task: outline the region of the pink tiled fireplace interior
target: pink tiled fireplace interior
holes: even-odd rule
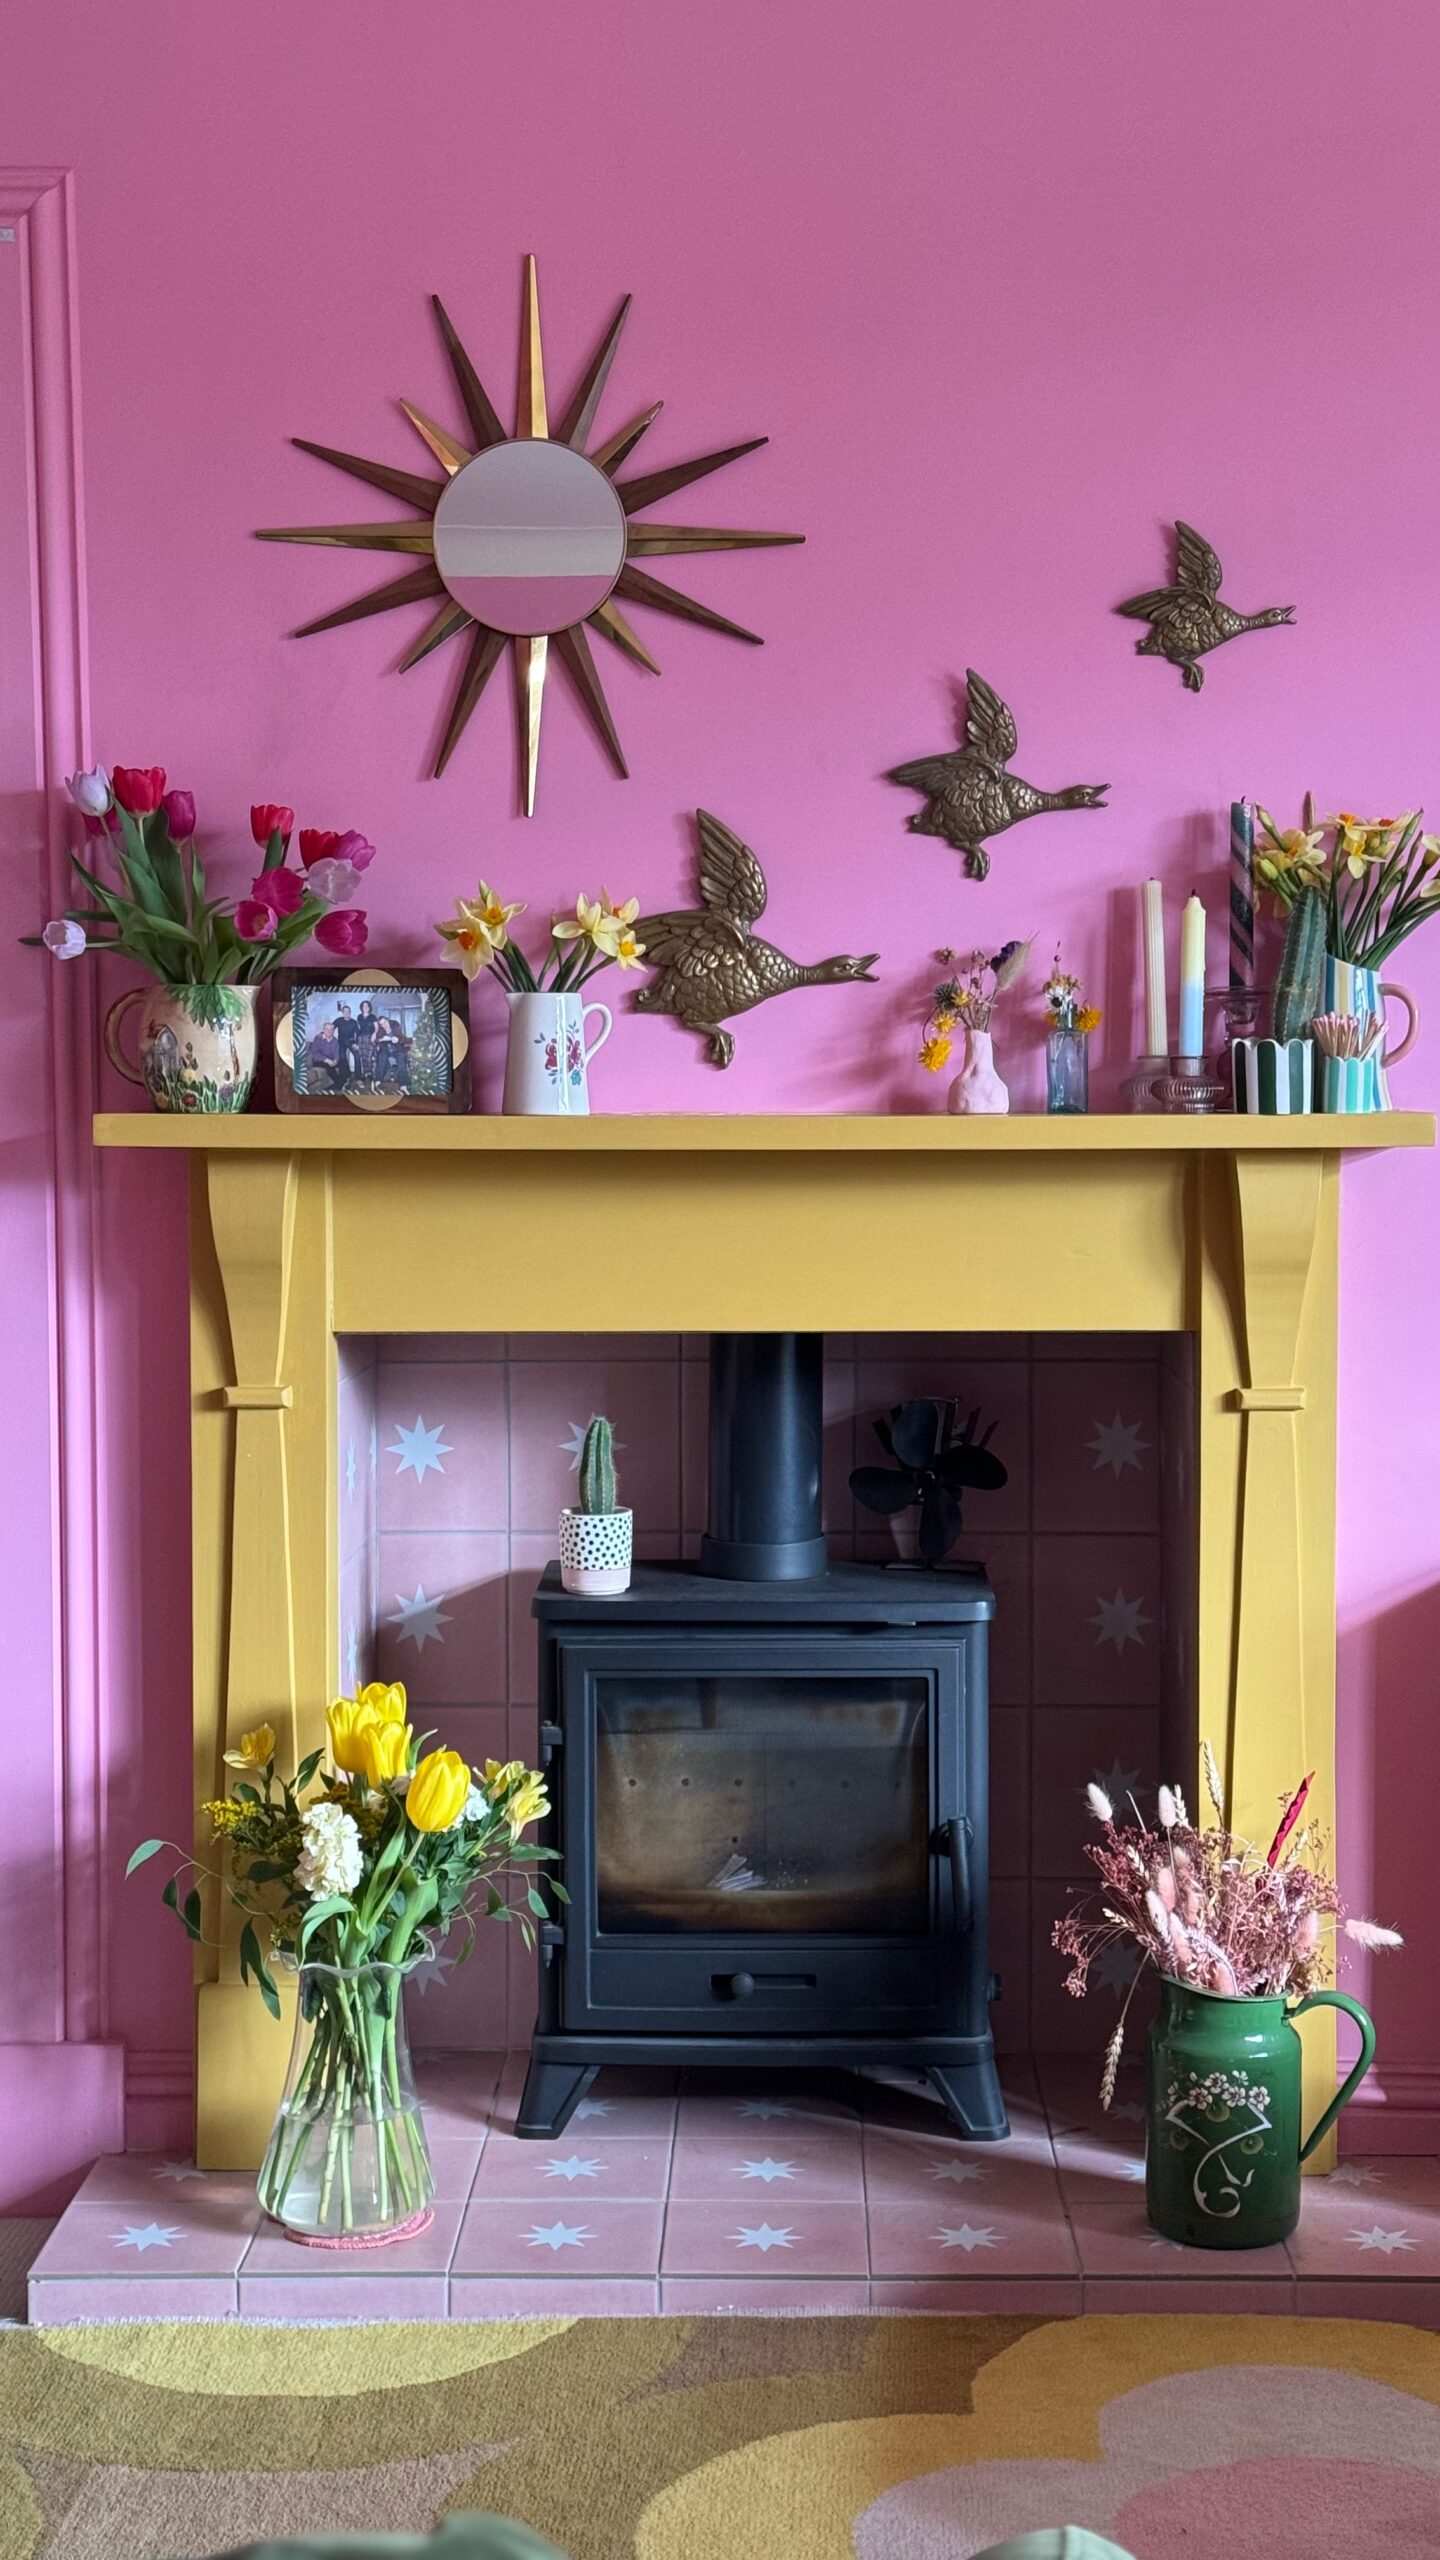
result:
[[[1085,1782],[1150,1789],[1178,1760],[1184,1723],[1186,1499],[1191,1401],[1185,1340],[1169,1336],[830,1336],[826,1356],[825,1524],[833,1557],[879,1560],[904,1551],[904,1532],[855,1508],[847,1481],[856,1462],[881,1457],[871,1420],[913,1394],[956,1398],[962,1414],[977,1406],[1010,1473],[1000,1494],[970,1497],[958,1553],[984,1561],[998,1594],[991,1644],[992,1964],[1004,1982],[993,2025],[1001,2054],[1099,2050],[1125,1984],[1102,1982],[1084,2005],[1067,1997],[1049,1926],[1084,1873]],[[558,1511],[574,1498],[580,1436],[593,1412],[612,1418],[624,1499],[635,1509],[637,1555],[655,1561],[695,1553],[706,1516],[707,1344],[705,1336],[465,1336],[347,1340],[340,1345],[341,1663],[347,1684],[375,1676],[405,1681],[417,1717],[470,1759],[536,1755],[536,1641],[529,1603],[542,1566],[555,1554]],[[486,1940],[465,1968],[420,1979],[413,2022],[417,2041],[438,2051],[519,2048],[533,2023],[533,1962],[514,1931]]]

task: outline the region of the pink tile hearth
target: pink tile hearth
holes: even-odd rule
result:
[[[1092,2057],[1042,2059],[1043,2104],[1025,2065],[1007,2074],[1013,2138],[1000,2146],[959,2142],[919,2084],[691,2074],[681,2089],[660,2074],[605,2073],[557,2142],[520,2142],[513,2131],[524,2056],[424,2057],[418,2069],[440,2184],[433,2225],[418,2238],[348,2259],[300,2247],[261,2216],[249,2178],[200,2174],[186,2160],[139,2154],[99,2161],[30,2270],[30,2319],[40,2326],[123,2318],[227,2317],[304,2321],[881,2310],[1055,2316],[1083,2309],[1267,2311],[1440,2323],[1440,2162],[1422,2158],[1348,2159],[1331,2177],[1306,2181],[1299,2231],[1286,2246],[1251,2252],[1175,2248],[1145,2222],[1138,2073],[1123,2075],[1117,2109],[1100,2116]]]

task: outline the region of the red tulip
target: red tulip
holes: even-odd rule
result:
[[[115,799],[130,815],[141,816],[154,813],[159,807],[165,790],[166,776],[162,768],[133,769],[116,766],[112,774],[112,787]]]
[[[341,957],[359,956],[365,949],[368,937],[368,924],[364,912],[357,909],[333,909],[321,918],[315,927],[315,938],[324,948]]]
[[[299,847],[302,864],[308,869],[316,861],[328,857],[334,853],[341,840],[338,832],[313,829],[301,829],[299,835]]]
[[[292,809],[281,804],[253,804],[250,814],[252,837],[258,845],[265,847],[274,833],[278,832],[287,846],[294,827],[294,813]]]
[[[235,910],[234,921],[237,932],[245,941],[263,941],[272,938],[277,920],[276,912],[271,906],[251,897],[239,902]]]
[[[160,804],[164,811],[171,837],[178,844],[193,838],[196,822],[196,807],[193,795],[184,789],[173,789],[165,794]]]
[[[368,867],[375,857],[375,848],[359,831],[349,830],[342,834],[332,848],[336,859],[348,861],[358,871],[362,871]]]
[[[267,906],[278,916],[292,916],[302,904],[306,893],[305,884],[299,874],[281,865],[262,871],[252,883],[252,901]]]

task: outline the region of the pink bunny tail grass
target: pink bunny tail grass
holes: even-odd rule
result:
[[[1314,1780],[1315,1772],[1311,1771],[1303,1780],[1286,1808],[1267,1855],[1266,1863],[1272,1870],[1278,1865],[1282,1850],[1295,1827],[1303,1810]]]
[[[1404,1942],[1401,1934],[1367,1919],[1351,1917],[1343,1922],[1344,1934],[1362,1947],[1374,1949],[1400,1947]]]

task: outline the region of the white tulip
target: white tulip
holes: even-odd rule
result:
[[[104,768],[98,767],[89,772],[78,772],[67,779],[67,789],[76,805],[86,816],[103,817],[111,803],[111,788],[110,777]]]
[[[305,875],[305,882],[308,889],[327,906],[347,905],[353,901],[359,891],[361,875],[356,866],[347,860],[334,857],[323,857],[311,866]]]
[[[81,956],[88,947],[87,936],[83,927],[72,919],[62,918],[47,923],[41,936],[44,946],[56,957],[63,960]]]

